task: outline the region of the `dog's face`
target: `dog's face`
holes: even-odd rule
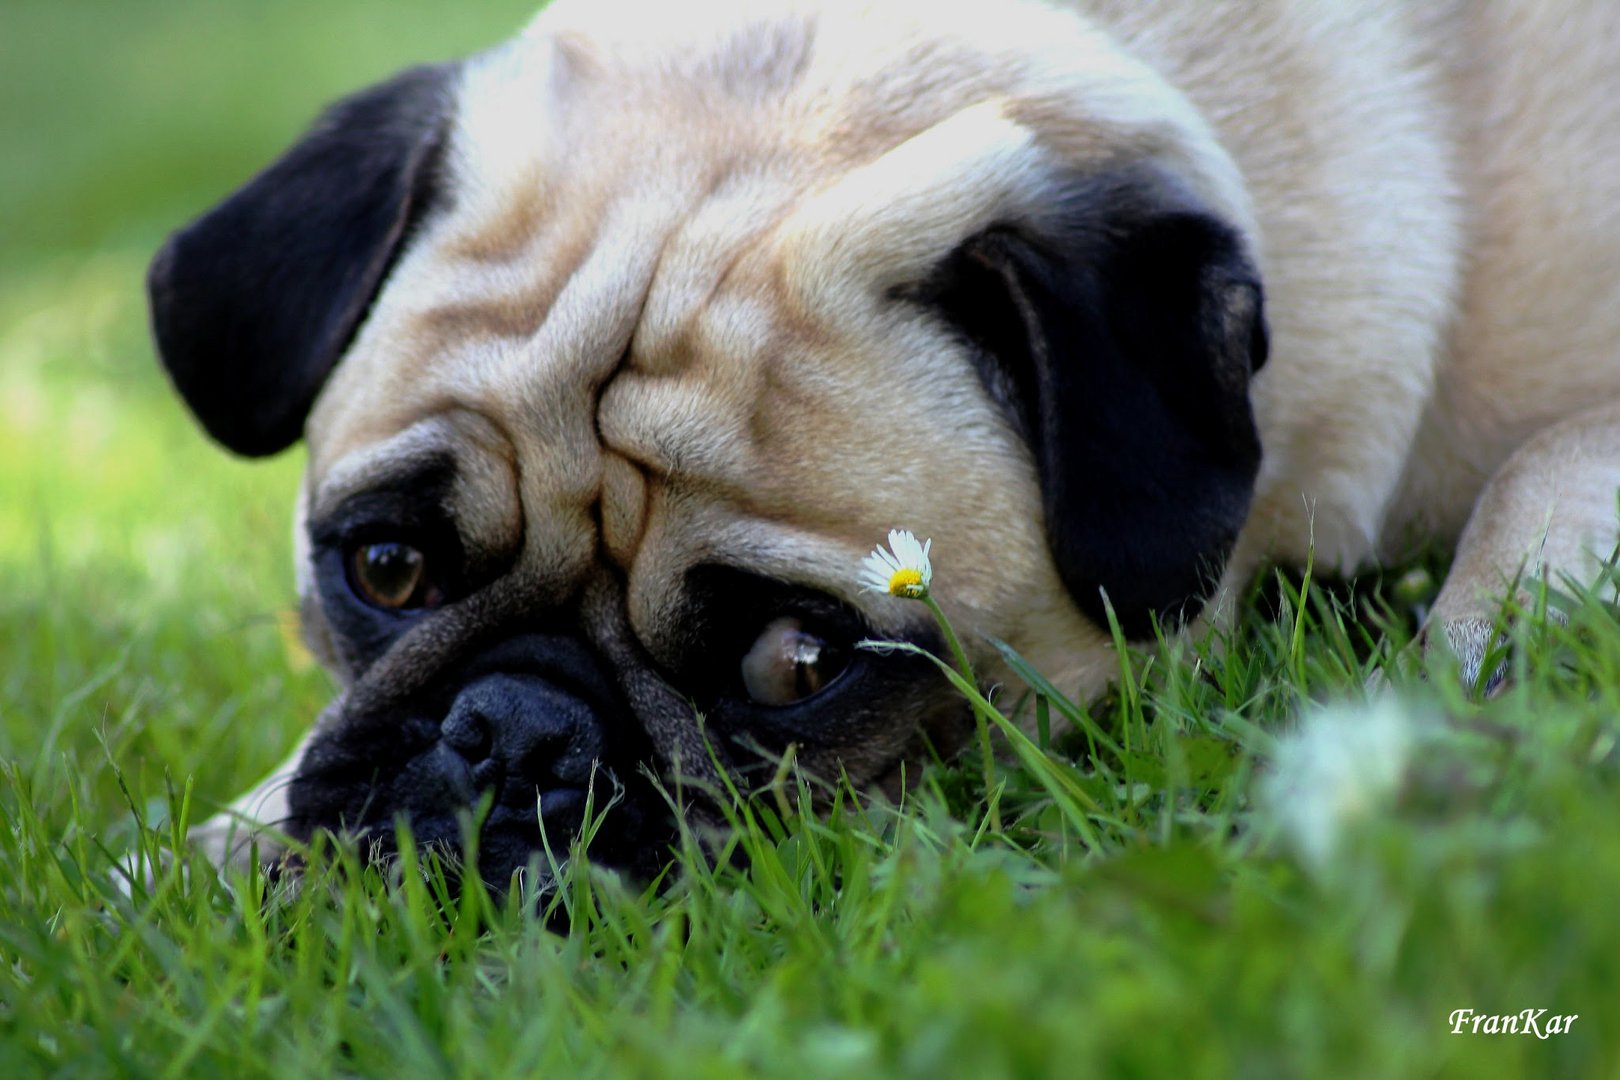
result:
[[[596,765],[599,804],[615,782],[625,794],[592,851],[632,864],[656,849],[667,819],[646,778],[753,777],[790,751],[811,770],[883,785],[932,747],[947,754],[965,734],[965,706],[925,660],[856,649],[863,637],[938,644],[923,605],[858,590],[860,558],[894,526],[934,539],[937,595],[995,680],[985,637],[1004,639],[1073,689],[1094,689],[1111,666],[1103,594],[1130,635],[1199,608],[1245,517],[1260,453],[1247,387],[1266,350],[1260,295],[1236,173],[1187,103],[1076,17],[1039,8],[827,5],[820,11],[619,10],[562,2],[514,43],[461,64],[415,70],[342,102],[276,164],[169,242],[150,275],[155,334],[170,376],[211,434],[238,453],[269,454],[304,436],[310,459],[297,522],[306,635],[345,688],[324,716],[290,793],[293,833],[340,827],[383,833],[405,811],[420,838],[455,840],[457,812],[492,791],[482,865],[497,880],[541,846],[535,799],[553,847],[575,828]]]

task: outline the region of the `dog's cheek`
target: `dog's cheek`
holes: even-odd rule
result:
[[[972,714],[967,702],[949,686],[922,688],[890,713],[873,719],[882,727],[869,742],[841,755],[838,764],[849,776],[857,790],[876,789],[895,799],[918,780],[923,770],[935,760],[950,762],[968,744],[972,729]]]
[[[302,642],[312,656],[345,687],[353,681],[354,673],[342,659],[334,640],[332,629],[315,590],[309,589],[300,596],[299,617]]]
[[[678,785],[689,779],[712,791],[724,788],[708,738],[690,699],[663,678],[633,632],[625,608],[623,584],[606,574],[593,578],[584,589],[580,605],[580,623],[586,634],[614,669],[633,718],[649,743],[656,769],[664,780]]]

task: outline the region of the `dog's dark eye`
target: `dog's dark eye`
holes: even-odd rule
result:
[[[847,667],[849,660],[847,653],[806,629],[798,619],[783,616],[768,624],[744,657],[741,666],[744,686],[750,698],[757,703],[769,706],[787,706],[814,695],[830,683]]]
[[[433,607],[442,602],[443,593],[430,577],[427,558],[420,549],[400,542],[381,542],[360,545],[351,552],[347,563],[350,585],[357,595],[369,604],[386,610],[403,611]]]

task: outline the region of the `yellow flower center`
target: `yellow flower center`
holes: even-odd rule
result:
[[[892,574],[889,583],[888,590],[891,595],[901,597],[916,598],[922,596],[924,591],[922,574],[919,570],[908,567],[903,567]]]

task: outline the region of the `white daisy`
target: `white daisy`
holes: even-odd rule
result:
[[[1386,809],[1395,801],[1412,761],[1426,722],[1391,697],[1360,707],[1345,705],[1320,707],[1305,716],[1297,731],[1280,739],[1270,774],[1265,779],[1260,793],[1264,804],[1280,822],[1284,832],[1309,863],[1321,870],[1333,859],[1345,834],[1359,822]]]
[[[932,578],[932,570],[929,554],[931,539],[921,542],[908,530],[892,530],[888,536],[889,547],[878,546],[864,561],[862,584],[868,590],[911,599],[922,599],[928,597]]]

